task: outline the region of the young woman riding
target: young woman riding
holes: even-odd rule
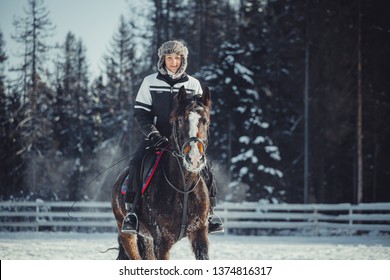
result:
[[[169,119],[175,103],[175,98],[181,86],[185,87],[187,94],[196,95],[202,95],[202,89],[199,81],[185,72],[187,66],[188,50],[180,41],[167,41],[158,50],[158,55],[159,59],[157,64],[158,72],[150,75],[144,78],[137,95],[134,108],[134,116],[144,137],[129,165],[128,183],[125,198],[125,206],[127,214],[122,225],[122,232],[132,234],[138,233],[138,223],[137,210],[140,199],[140,186],[133,184],[133,180],[139,171],[139,167],[146,152],[147,148],[152,147],[156,149],[163,148],[167,146],[172,129]],[[216,205],[216,185],[210,163],[201,171],[204,177],[210,194],[210,205],[211,205],[208,229],[210,233],[223,232],[223,227],[221,223],[213,220],[213,210]]]

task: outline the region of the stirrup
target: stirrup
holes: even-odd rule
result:
[[[223,225],[222,220],[217,214],[216,217],[216,221],[214,222],[213,223],[214,215],[211,215],[208,219],[208,233],[211,234],[215,234],[224,233],[224,229]],[[210,226],[211,224],[211,228]]]
[[[139,224],[138,216],[133,212],[129,212],[125,217],[123,220],[122,225],[121,231],[122,233],[133,234],[138,234]],[[131,219],[129,218],[134,218],[135,220],[135,224],[130,224]]]

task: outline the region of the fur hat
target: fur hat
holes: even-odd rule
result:
[[[168,41],[162,44],[162,45],[158,50],[158,56],[159,58],[157,66],[158,70],[161,74],[166,75],[167,71],[165,67],[165,55],[170,54],[176,54],[181,56],[181,65],[180,67],[175,74],[175,76],[180,77],[185,71],[187,67],[187,65],[188,49],[181,42],[174,40],[176,41]]]

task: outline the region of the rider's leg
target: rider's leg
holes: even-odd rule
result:
[[[123,221],[122,226],[122,232],[125,233],[137,233],[138,231],[138,217],[136,214],[134,200],[136,195],[136,191],[137,185],[133,182],[137,181],[133,179],[136,174],[135,167],[130,162],[129,167],[129,172],[127,182],[125,198],[125,203],[126,215]]]
[[[142,142],[138,148],[132,159],[129,164],[129,170],[125,199],[126,216],[123,221],[122,226],[122,232],[131,234],[133,233],[137,233],[139,228],[139,222],[137,214],[138,206],[140,200],[139,197],[140,190],[139,189],[139,180],[137,180],[138,172],[142,159],[145,153],[146,147],[146,143]]]
[[[210,203],[210,210],[209,223],[208,227],[209,233],[219,233],[224,232],[224,230],[221,219],[214,219],[214,209],[216,206],[216,202],[217,190],[216,186],[214,173],[212,169],[211,163],[208,161],[207,165],[203,171],[203,174],[209,191]]]

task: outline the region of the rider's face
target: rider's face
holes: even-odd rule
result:
[[[176,54],[167,54],[169,55],[165,55],[165,65],[167,69],[173,73],[176,73],[179,68],[180,68],[181,64],[181,56]]]

